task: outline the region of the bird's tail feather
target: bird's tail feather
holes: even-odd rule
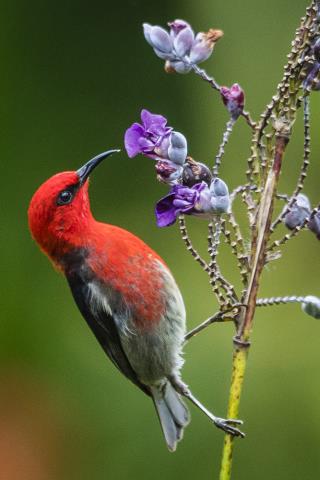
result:
[[[182,400],[180,395],[176,392],[170,383],[166,381],[165,385],[151,387],[151,393],[157,412],[168,448],[172,452],[176,450],[177,443],[182,439],[184,429],[190,421],[190,417],[188,409]]]

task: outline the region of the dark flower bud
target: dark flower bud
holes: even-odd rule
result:
[[[302,304],[302,310],[309,315],[317,319],[320,319],[320,299],[317,297],[313,296],[309,296],[305,297],[304,301]]]
[[[209,186],[211,184],[212,176],[210,169],[204,164],[199,162],[194,161],[191,157],[187,157],[187,160],[184,166],[182,176],[182,181],[183,185],[190,187],[194,185],[203,181]]]
[[[310,215],[311,208],[309,200],[307,196],[302,194],[297,195],[295,203],[291,206],[289,211],[286,214],[284,218],[284,223],[288,229],[292,230],[299,226],[301,226],[306,218]]]
[[[224,104],[227,108],[232,118],[236,119],[242,114],[244,106],[245,99],[244,92],[240,86],[240,85],[236,83],[231,86],[230,88],[226,87],[221,87],[220,91],[222,99]]]
[[[181,176],[182,172],[182,166],[178,165],[177,164],[167,160],[159,160],[156,164],[155,166],[157,174],[157,178],[160,182],[169,184],[170,185],[174,185]]]

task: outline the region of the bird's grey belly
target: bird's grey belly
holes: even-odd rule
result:
[[[152,327],[146,323],[134,321],[135,316],[134,311],[129,308],[124,301],[119,302],[118,297],[110,290],[92,281],[88,286],[91,292],[91,298],[90,307],[93,313],[97,310],[102,309],[112,316],[116,324],[122,348],[131,366],[142,384],[151,385],[158,382],[166,376],[174,374],[178,375],[183,363],[181,353],[185,332],[185,308],[181,294],[170,272],[160,264],[156,266],[161,271],[164,281],[163,294],[165,299],[163,314],[158,318],[152,319]]]
[[[149,332],[143,332],[132,329],[127,329],[119,334],[123,348],[132,367],[141,382],[148,385],[154,384],[171,374],[178,373],[182,366],[183,362],[181,355],[181,348],[183,341],[185,330],[184,318],[178,316],[169,319],[165,317],[161,318],[160,322],[155,331]]]

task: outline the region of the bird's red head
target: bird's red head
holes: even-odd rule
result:
[[[37,242],[43,251],[53,259],[75,247],[86,244],[86,237],[88,233],[88,228],[93,219],[90,209],[88,193],[88,178],[93,169],[106,157],[118,150],[110,150],[99,155],[93,158],[77,171],[62,172],[55,175],[42,184],[32,197],[28,211],[29,226],[33,237]]]

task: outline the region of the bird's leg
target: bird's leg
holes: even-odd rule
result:
[[[245,437],[245,434],[237,428],[232,425],[241,425],[244,423],[240,420],[236,419],[225,419],[217,417],[206,408],[192,393],[187,385],[176,375],[172,375],[168,377],[168,379],[175,390],[184,397],[190,401],[197,407],[213,422],[215,426],[221,429],[227,433],[234,436]]]

